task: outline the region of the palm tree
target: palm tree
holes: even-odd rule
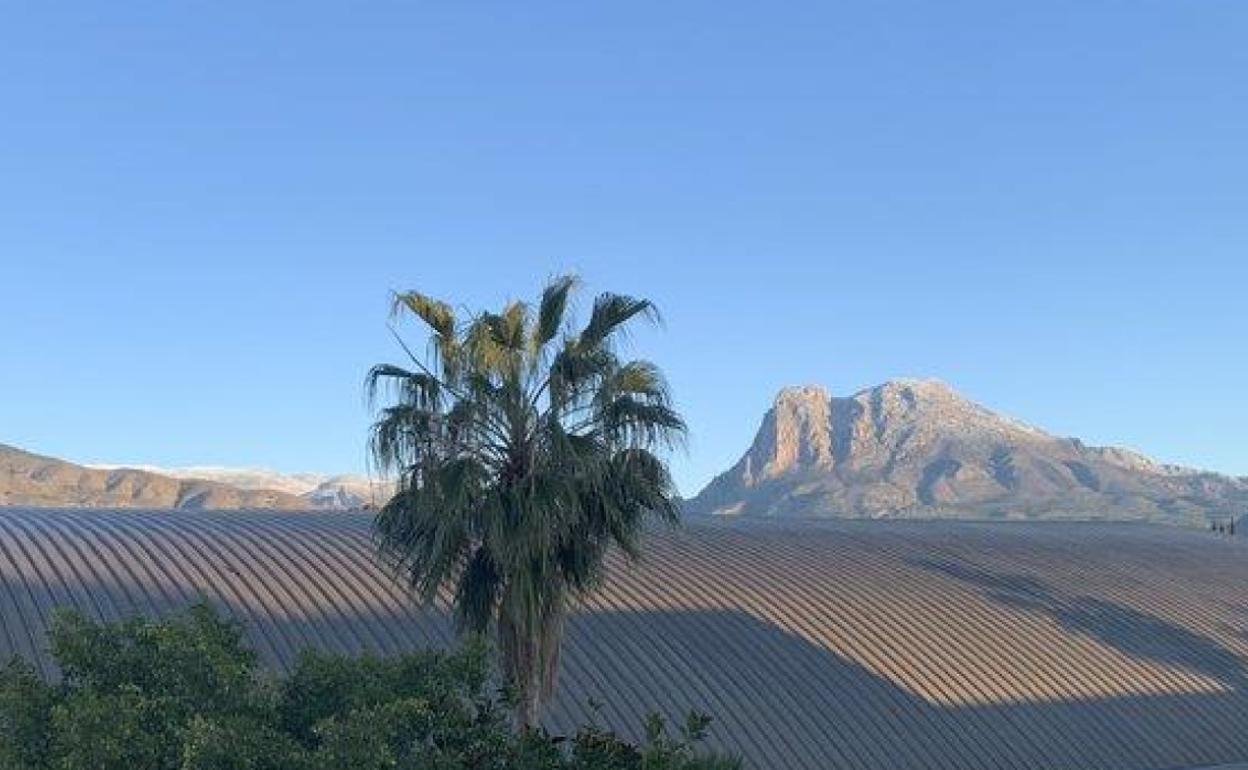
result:
[[[402,366],[382,364],[369,371],[366,385],[372,405],[385,387],[392,401],[379,411],[370,439],[370,452],[381,471],[398,475],[398,491],[379,511],[373,527],[380,552],[426,603],[447,595],[460,631],[495,634],[502,672],[516,698],[515,721],[519,729],[534,726],[555,685],[564,620],[571,606],[600,585],[611,546],[636,560],[647,519],[677,522],[673,483],[662,454],[683,440],[685,428],[658,367],[644,360],[621,360],[616,344],[631,321],[659,319],[650,301],[609,293],[596,297],[587,324],[574,333],[567,310],[578,280],[566,275],[548,283],[536,308],[514,301],[498,313],[482,312],[461,321],[449,305],[414,291],[394,295],[393,316],[413,314],[431,330],[427,353],[419,357],[394,333],[409,362]]]

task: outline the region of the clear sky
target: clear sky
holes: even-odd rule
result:
[[[252,465],[288,470],[362,470],[367,421],[360,384],[369,364],[399,357],[385,326],[388,290],[414,287],[475,307],[533,294],[549,274],[575,269],[591,288],[643,294],[660,303],[667,327],[634,343],[665,368],[693,430],[689,450],[674,460],[682,491],[689,494],[742,453],[779,386],[817,381],[842,394],[899,375],[940,377],[985,404],[1063,434],[1135,447],[1162,459],[1248,475],[1248,3],[1241,0],[915,3],[572,2],[140,2],[9,4],[0,28],[0,441],[80,461]]]

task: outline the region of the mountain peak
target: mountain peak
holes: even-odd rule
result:
[[[895,377],[866,390],[880,389],[887,390],[914,389],[930,392],[942,392],[955,393],[952,387],[942,380],[935,378]]]
[[[1194,523],[1248,506],[1248,485],[1238,480],[1158,464],[1141,455],[1120,449],[1088,446],[1076,440],[1060,438],[979,405],[940,380],[899,378],[837,398],[816,384],[781,389],[746,454],[728,471],[714,479],[688,506],[693,511],[771,515],[886,516],[902,515],[1081,516],[1141,518]]]
[[[829,430],[830,399],[826,390],[818,385],[784,387],[780,390],[767,414],[752,446],[740,463],[742,476],[751,484],[782,476],[801,466],[827,466],[832,462],[831,436]]]
[[[827,402],[830,397],[828,392],[823,386],[815,384],[805,384],[807,385],[786,386],[780,390],[774,400],[773,405],[808,403],[819,402]]]
[[[930,378],[919,378],[901,377],[887,380],[881,384],[866,388],[855,393],[851,398],[857,398],[874,395],[910,399],[934,401],[972,403],[969,399],[942,380]]]

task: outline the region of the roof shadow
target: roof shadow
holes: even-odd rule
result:
[[[1248,662],[1210,638],[1156,616],[1113,601],[1068,593],[1034,577],[994,571],[962,561],[922,558],[907,561],[912,565],[953,578],[978,590],[981,595],[1003,606],[1048,617],[1067,630],[1090,637],[1127,655],[1195,672],[1215,680],[1225,687],[1236,690],[1248,690]]]
[[[1039,768],[1138,770],[1223,764],[1248,758],[1248,733],[1242,729],[1243,714],[1248,713],[1248,692],[1163,694],[949,707],[932,703],[843,656],[743,611],[719,609],[581,613],[570,621],[565,671],[551,727],[565,730],[585,717],[584,702],[591,697],[607,703],[602,716],[614,728],[636,737],[637,715],[656,708],[675,720],[690,706],[711,713],[714,744],[743,754],[754,768],[869,768],[877,770]],[[1076,614],[1072,621],[1102,629],[1101,621]]]
[[[742,755],[751,768],[850,768],[865,770],[996,770],[1000,769],[1137,770],[1223,764],[1248,758],[1248,733],[1242,729],[1243,714],[1248,713],[1248,691],[1101,698],[1055,702],[944,706],[931,703],[857,663],[749,613],[734,609],[696,610],[653,609],[632,611],[584,611],[569,619],[562,678],[546,724],[562,734],[593,718],[637,740],[643,716],[657,710],[676,724],[690,708],[713,715],[710,746]],[[243,623],[247,635],[269,665],[284,666],[304,647],[347,653],[384,653],[444,644],[451,639],[445,616],[433,611],[317,608],[301,617],[256,616],[219,595],[211,599]],[[81,597],[141,592],[141,586],[84,585],[73,604],[89,615],[100,615],[100,608]],[[171,612],[178,601],[120,608],[122,614]],[[37,584],[24,584],[33,604],[50,607],[57,601]],[[1029,607],[1042,606],[1032,583],[1008,581],[1028,594]],[[32,635],[42,633],[41,622],[33,614],[22,623]],[[35,653],[48,665],[46,646]],[[591,699],[603,704],[597,712],[588,707]],[[1074,612],[1071,616],[1087,626],[1087,617]]]

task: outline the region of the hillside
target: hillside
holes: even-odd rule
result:
[[[342,509],[351,509],[383,504],[393,493],[393,484],[381,479],[355,474],[287,473],[261,468],[241,468],[214,466],[169,467],[149,465],[128,466],[114,465],[96,465],[87,467],[108,469],[131,468],[175,479],[213,481],[243,490],[273,490],[302,498],[307,507]]]
[[[258,508],[291,510],[309,507],[308,500],[285,492],[265,489],[243,489],[219,482],[200,479],[177,479],[142,470],[123,468],[106,469],[90,468],[64,461],[27,452],[10,446],[0,445],[0,506],[115,507],[178,509],[215,509]]]
[[[751,447],[732,468],[714,479],[686,508],[693,512],[771,516],[913,517],[938,516],[1137,519],[1204,526],[1210,519],[1238,515],[1248,508],[1248,483],[1230,477],[1157,463],[1128,449],[1090,446],[1076,439],[1058,437],[980,406],[937,381],[897,380],[839,399],[816,386],[784,389],[766,415]]]

